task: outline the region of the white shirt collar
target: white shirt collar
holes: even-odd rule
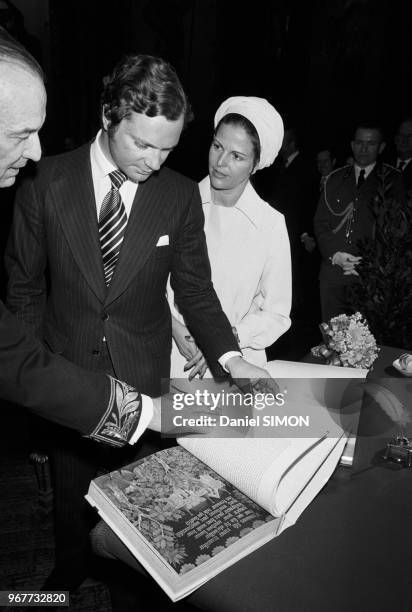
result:
[[[301,152],[299,151],[300,150],[296,151],[290,155],[288,157],[285,163],[285,165],[286,169],[299,154]]]
[[[264,202],[258,195],[249,180],[244,190],[235,205],[230,208],[240,211],[258,230],[261,224],[262,210],[262,205]],[[198,184],[203,206],[209,204],[213,205],[211,195],[210,180],[208,175]]]
[[[92,142],[90,152],[92,168],[93,173],[97,179],[101,179],[109,175],[113,171],[117,169],[117,168],[106,156],[103,151],[101,142],[102,138],[102,130],[100,129],[94,141]]]
[[[99,131],[95,139],[91,144],[90,151],[90,155],[93,185],[95,197],[97,217],[99,217],[100,209],[104,198],[111,186],[109,174],[118,168],[106,156],[103,151],[102,144],[102,130]],[[120,189],[121,196],[126,209],[128,218],[130,215],[134,199],[139,185],[128,179],[122,185]]]
[[[374,163],[362,168],[355,163],[354,165],[355,175],[356,180],[357,182],[361,170],[365,170],[365,180],[373,170],[376,165],[376,161]]]
[[[402,163],[405,165],[403,166],[404,168],[411,162],[412,158],[411,156],[410,158],[401,160],[402,159],[398,158],[396,163],[396,167],[398,167],[399,163],[403,162]]]

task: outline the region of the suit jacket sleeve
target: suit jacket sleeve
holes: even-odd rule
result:
[[[16,196],[13,221],[5,256],[5,264],[9,279],[8,287],[7,302],[9,308],[23,323],[25,327],[36,334],[40,335],[46,299],[46,276],[47,254],[43,221],[43,207],[37,192],[35,179],[26,179],[18,189]]]
[[[194,183],[185,218],[180,231],[175,248],[170,280],[176,303],[187,325],[205,356],[207,361],[213,369],[219,358],[229,351],[239,351],[238,345],[233,334],[230,323],[223,311],[211,281],[211,273],[204,231],[204,218],[198,186]]]
[[[40,416],[59,424],[72,428],[93,439],[114,446],[122,446],[132,439],[136,441],[135,433],[142,415],[142,406],[146,407],[145,421],[151,420],[147,416],[147,411],[151,409],[151,401],[126,384],[105,375],[86,371],[56,355],[49,353],[34,336],[28,335],[14,316],[10,314],[0,301],[0,398],[18,403],[27,407]]]

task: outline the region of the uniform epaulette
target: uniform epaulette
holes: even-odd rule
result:
[[[326,187],[326,185],[328,181],[332,176],[338,172],[343,171],[341,170],[346,170],[346,172],[345,179],[351,172],[353,167],[352,164],[349,164],[342,167],[340,167],[331,171],[326,177],[326,179],[324,184]]]

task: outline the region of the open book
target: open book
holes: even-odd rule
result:
[[[336,467],[350,432],[350,421],[360,408],[361,390],[358,384],[353,385],[350,394],[345,393],[353,381],[342,379],[343,368],[312,366],[312,378],[291,381],[302,374],[301,364],[278,362],[277,369],[274,363],[270,367],[271,374],[278,373],[277,381],[281,389],[288,387],[290,397],[289,410],[304,402],[308,411],[316,413],[318,420],[317,435],[310,437],[256,437],[252,434],[245,437],[181,437],[177,446],[163,450],[116,471],[93,480],[86,498],[132,553],[173,601],[181,599],[223,570],[276,536],[295,521],[325,484]],[[322,370],[324,377],[341,378],[336,391],[331,394],[326,381],[315,380]],[[367,374],[350,370],[345,375],[363,377]],[[342,412],[342,393],[349,397]],[[345,413],[343,419],[336,418],[339,412]],[[302,376],[309,376],[307,369]]]

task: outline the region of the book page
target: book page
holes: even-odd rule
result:
[[[329,378],[333,379],[344,378],[352,378],[354,383],[356,379],[366,379],[368,373],[368,369],[355,368],[351,368],[321,364],[311,364],[278,360],[274,360],[267,364],[267,369],[271,375],[276,379],[280,377],[307,377],[313,380],[319,378]],[[351,466],[353,462],[360,414],[361,399],[358,398],[358,404],[354,413],[351,427],[351,431],[343,450],[339,461],[341,465]]]
[[[264,506],[275,516],[279,516],[287,512],[297,499],[301,498],[302,511],[314,498],[304,493],[310,480],[318,479],[318,472],[321,465],[330,458],[330,475],[336,467],[339,457],[332,461],[331,451],[343,440],[345,444],[347,436],[342,434],[341,439],[325,437],[321,439],[304,439],[305,445],[301,445],[302,452],[300,456],[296,457],[296,453],[286,453],[282,460],[282,465],[273,465],[266,472],[260,483],[259,497],[264,502]],[[273,476],[281,471],[281,477],[275,482]],[[323,487],[326,481],[322,481],[316,493]],[[291,448],[295,447],[295,441]]]
[[[285,514],[285,519],[282,524],[281,531],[295,524],[301,514],[326,484],[330,478],[336,466],[343,451],[344,446],[346,443],[346,436],[343,436],[337,443],[321,465],[317,470],[315,476],[311,478],[301,493],[287,510]]]
[[[304,488],[319,466],[337,443],[337,438],[296,438],[292,440],[283,438],[245,439],[213,439],[187,438],[179,439],[179,444],[188,450],[274,516],[281,516],[293,502]]]
[[[288,378],[286,377],[295,378],[366,378],[368,371],[367,369],[353,368],[349,368],[345,367],[328,365],[278,360],[274,360],[267,363],[265,367],[271,376],[276,379],[277,377]]]
[[[292,449],[290,440],[282,438],[253,439],[245,438],[211,438],[187,437],[177,439],[179,444],[225,478],[246,495],[270,512],[266,497],[259,494],[260,484],[266,472],[270,469],[274,486],[279,481],[282,471],[290,458],[290,453],[301,454],[300,446],[306,446],[303,439]],[[275,476],[270,468],[277,463],[280,467],[279,474]],[[283,462],[279,462],[280,458],[290,447],[290,451]]]
[[[280,516],[294,502],[318,468],[343,436],[347,437],[359,413],[363,391],[361,381],[354,378],[352,369],[287,362],[272,362],[270,369],[271,374],[283,374],[282,378],[276,376],[279,387],[287,399],[283,407],[273,406],[252,409],[253,417],[262,424],[266,421],[270,424],[271,418],[295,415],[306,418],[310,426],[304,429],[270,426],[251,427],[245,437],[236,437],[229,432],[226,438],[214,437],[213,432],[205,436],[179,438],[178,443],[200,459],[264,508],[275,516]],[[310,370],[314,377],[301,378],[302,374],[308,375]],[[345,375],[335,378],[337,371],[341,374],[343,369]],[[356,374],[363,379],[363,371]]]

